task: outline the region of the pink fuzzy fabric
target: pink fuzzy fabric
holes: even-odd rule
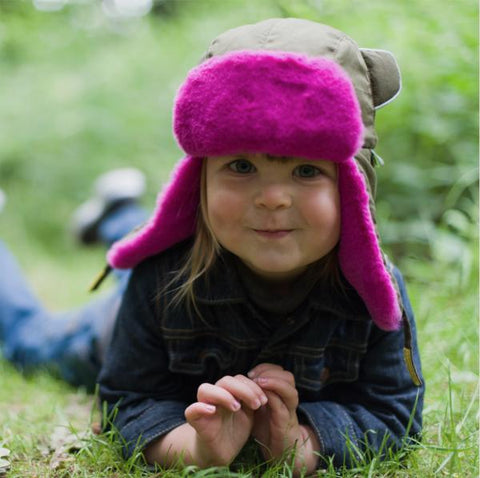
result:
[[[345,163],[339,165],[339,189],[341,201],[341,234],[339,248],[339,258],[340,266],[344,275],[362,298],[370,314],[378,326],[385,330],[394,330],[399,328],[402,314],[398,303],[397,294],[384,264],[369,207],[369,199],[364,179],[352,157]]]
[[[311,58],[297,54],[277,52],[248,52],[232,53],[216,57],[193,69],[179,91],[174,112],[174,131],[181,147],[192,156],[200,157],[247,152],[267,152],[274,155],[343,161],[354,155],[361,144],[363,127],[360,117],[360,109],[350,80],[337,64],[324,58]]]
[[[127,236],[123,239],[114,243],[107,253],[107,261],[113,267],[121,269],[132,268],[146,258],[162,251],[192,235],[195,229],[197,209],[199,203],[201,167],[202,163],[200,159],[187,156],[178,163],[172,174],[169,182],[165,189],[158,196],[156,209],[145,226],[135,234]]]
[[[338,65],[324,58],[313,58],[293,53],[256,51],[252,52],[236,52],[213,58],[192,70],[178,92],[174,113],[174,129],[178,142],[188,155],[177,166],[168,185],[158,197],[156,209],[147,225],[134,235],[114,244],[107,256],[109,264],[116,268],[131,268],[149,256],[159,253],[193,234],[199,200],[200,171],[203,157],[248,152],[260,152],[283,156],[295,156],[313,159],[326,159],[339,163],[339,187],[341,198],[342,228],[339,253],[340,266],[346,278],[363,299],[375,323],[384,330],[394,330],[400,326],[401,314],[395,290],[384,264],[368,205],[368,195],[364,180],[355,163],[353,156],[361,145],[363,128],[359,106],[351,82]]]

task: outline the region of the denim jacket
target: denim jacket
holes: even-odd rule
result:
[[[118,405],[113,421],[125,443],[125,454],[129,456],[138,445],[141,449],[185,422],[184,409],[195,401],[198,386],[205,382],[215,383],[221,376],[245,374],[258,363],[268,362],[280,365],[294,374],[300,402],[297,411],[300,423],[309,425],[317,435],[323,456],[333,457],[335,465],[349,464],[348,448],[379,450],[385,438],[387,446],[400,447],[405,436],[418,436],[421,430],[424,386],[414,384],[403,359],[404,331],[385,332],[375,326],[360,298],[353,289],[337,293],[328,288],[316,286],[299,308],[273,332],[259,310],[247,297],[234,266],[226,254],[216,262],[207,279],[198,280],[195,291],[200,314],[190,313],[185,304],[172,306],[171,293],[178,284],[168,284],[192,244],[187,241],[146,260],[134,269],[121,306],[109,350],[99,378],[101,400],[107,402],[109,413]],[[400,272],[395,272],[412,335],[413,360],[418,372],[420,366],[413,315]]]

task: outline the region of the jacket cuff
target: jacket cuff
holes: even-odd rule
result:
[[[341,405],[334,402],[322,401],[321,403],[317,402],[303,402],[299,404],[298,411],[302,423],[311,427],[318,439],[320,444],[319,454],[323,457],[332,457],[335,466],[342,466],[347,459],[348,453],[346,444],[348,439],[353,442],[354,448],[357,443],[357,435],[356,435],[353,422]],[[321,468],[322,460],[319,460]]]
[[[117,428],[122,438],[123,450],[125,458],[131,457],[134,453],[144,449],[151,443],[162,436],[186,422],[184,415],[186,404],[182,402],[172,401],[158,401],[150,400],[148,404],[140,414],[134,418],[130,419],[125,425]]]

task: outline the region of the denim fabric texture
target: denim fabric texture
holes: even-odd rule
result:
[[[184,422],[184,409],[195,400],[198,386],[205,382],[214,383],[225,375],[245,374],[258,363],[269,362],[280,365],[294,374],[300,400],[298,412],[300,422],[310,425],[317,435],[324,455],[334,457],[335,465],[349,464],[346,434],[353,445],[364,451],[367,446],[378,451],[385,436],[388,446],[401,447],[405,436],[418,436],[421,430],[424,386],[415,386],[404,363],[403,355],[404,331],[384,332],[373,324],[361,299],[347,284],[344,291],[317,285],[305,300],[273,333],[261,311],[252,304],[245,293],[230,253],[224,253],[206,279],[197,281],[196,294],[201,315],[189,313],[185,305],[172,305],[172,292],[178,284],[168,284],[191,246],[191,241],[185,241],[159,255],[146,260],[134,269],[121,306],[106,359],[99,378],[101,399],[107,403],[113,422],[125,442],[125,456],[131,455],[137,446],[142,448]],[[400,271],[395,271],[413,336],[414,360],[419,372],[420,366],[413,315]]]

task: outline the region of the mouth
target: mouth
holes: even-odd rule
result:
[[[293,230],[294,229],[253,229],[255,233],[261,237],[269,239],[280,239],[289,235]]]

